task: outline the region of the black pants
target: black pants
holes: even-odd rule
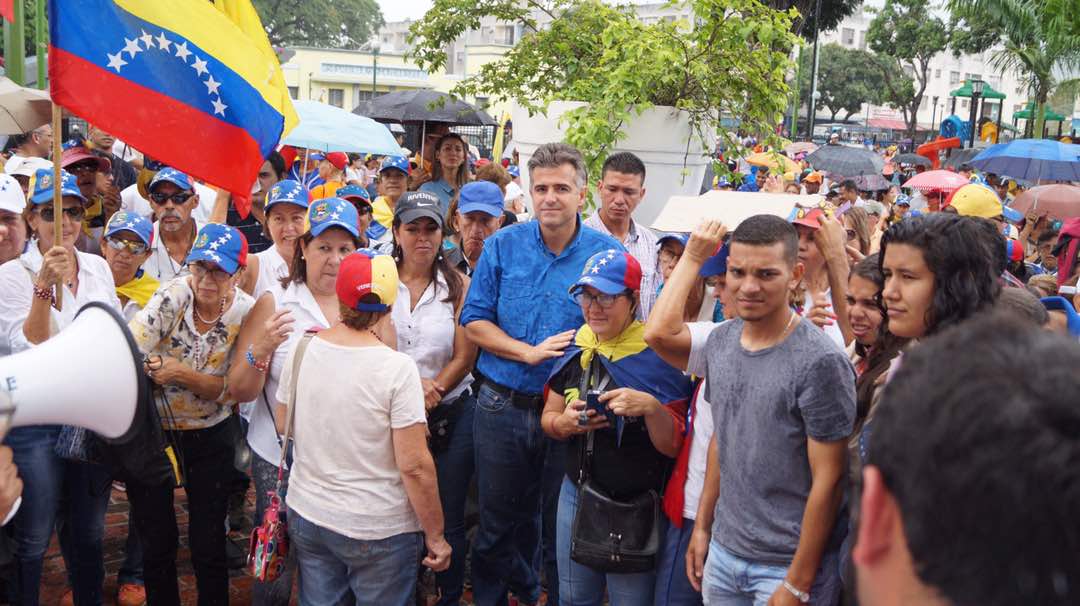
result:
[[[189,542],[192,564],[195,572],[199,606],[228,605],[228,574],[225,549],[225,523],[229,485],[235,474],[233,466],[235,431],[230,425],[236,421],[231,418],[208,429],[175,432],[183,457],[183,472],[189,518]],[[170,483],[152,486],[130,481],[127,491],[144,551],[144,576],[148,602],[151,606],[179,606],[180,602],[176,565],[178,533],[173,501],[174,489]]]

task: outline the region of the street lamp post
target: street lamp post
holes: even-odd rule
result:
[[[930,125],[931,127],[931,131],[933,130],[936,124],[936,113],[938,106],[939,96],[932,96],[932,117]],[[930,138],[934,137],[933,136],[932,132],[931,133]]]
[[[977,108],[983,91],[984,83],[980,78],[974,78],[970,81],[971,87],[971,99],[970,124],[969,147],[973,147],[975,138],[976,123],[977,117]]]
[[[377,70],[378,58],[381,47],[379,41],[376,40],[371,43],[371,51],[373,55],[372,93],[372,100],[374,100],[377,94]]]
[[[816,107],[817,101],[820,97],[820,93],[817,88],[819,53],[818,39],[819,37],[819,25],[821,10],[821,0],[816,0],[814,12],[814,25],[813,56],[811,72],[811,87],[810,110],[808,114],[808,140],[812,141],[813,139],[816,114]]]

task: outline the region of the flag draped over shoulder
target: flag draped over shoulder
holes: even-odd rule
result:
[[[250,209],[250,192],[262,163],[296,119],[280,67],[249,0],[221,0],[217,6],[205,0],[173,0],[166,2],[138,0],[50,0],[49,78],[52,100],[157,160],[232,193],[238,210],[245,217]]]

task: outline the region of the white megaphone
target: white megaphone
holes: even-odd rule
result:
[[[72,323],[61,332],[35,348],[0,359],[0,408],[14,409],[9,427],[36,425],[67,425],[83,427],[97,434],[108,443],[125,443],[138,427],[136,419],[150,402],[150,387],[143,371],[143,359],[121,315],[107,305],[93,302],[80,309]],[[0,433],[6,433],[7,426]]]

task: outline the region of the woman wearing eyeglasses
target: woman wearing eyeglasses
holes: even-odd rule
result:
[[[683,373],[661,360],[644,342],[644,325],[635,318],[642,268],[632,255],[611,249],[592,256],[570,292],[580,306],[586,321],[549,378],[541,424],[547,436],[567,442],[565,471],[558,505],[556,543],[561,605],[567,606],[601,604],[606,591],[612,606],[652,605],[662,523],[659,494],[681,446],[691,382]],[[619,562],[610,557],[609,549],[640,549],[652,555],[632,563],[629,557]],[[620,535],[626,542],[613,547],[610,535]],[[612,500],[622,504],[615,509],[604,505]],[[654,541],[637,541],[641,536],[655,536]]]
[[[80,604],[101,604],[104,573],[102,542],[109,491],[109,473],[101,466],[60,458],[55,450],[61,429],[58,425],[13,428],[4,441],[14,452],[14,460],[24,481],[23,501],[13,523],[15,541],[16,583],[12,604],[35,605],[39,600],[43,561],[54,527],[62,519],[67,567],[75,601]],[[23,213],[33,237],[25,253],[0,267],[0,336],[14,354],[41,344],[69,325],[82,305],[97,301],[120,311],[110,269],[102,258],[77,251],[74,244],[80,236],[86,201],[71,173],[61,172],[62,216],[55,216],[52,204],[54,179],[52,168],[36,172],[34,189]],[[61,221],[62,240],[54,241],[54,221]],[[56,309],[54,303],[57,292],[62,299],[62,309]]]
[[[146,373],[161,389],[155,397],[165,434],[176,455],[176,466],[187,495],[189,516],[189,545],[201,604],[224,604],[228,602],[228,575],[225,552],[225,519],[239,426],[226,375],[234,361],[235,343],[255,327],[245,319],[256,302],[237,286],[240,270],[247,262],[247,244],[242,234],[236,228],[212,222],[201,229],[185,261],[191,275],[177,277],[164,284],[128,325],[139,348],[147,358]],[[126,486],[143,550],[145,588],[149,604],[180,604],[176,565],[178,534],[173,502],[176,479],[171,477],[156,483],[129,481]]]

